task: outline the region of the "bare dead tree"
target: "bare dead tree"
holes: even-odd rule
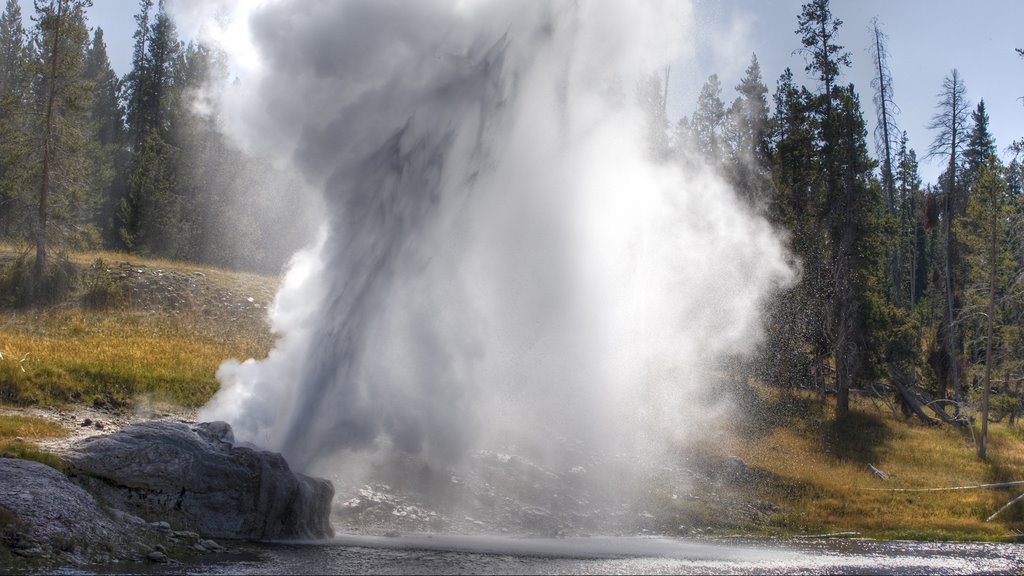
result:
[[[946,306],[944,310],[949,361],[949,376],[956,400],[962,400],[964,396],[959,376],[955,295],[954,269],[959,261],[952,221],[965,210],[966,204],[957,192],[958,170],[964,145],[963,133],[966,129],[971,105],[966,97],[966,88],[956,68],[944,79],[937,111],[927,128],[938,131],[929,149],[929,156],[948,156],[948,167],[945,179],[942,183],[944,200],[943,229],[945,237],[944,258],[945,269],[944,276]]]
[[[893,98],[893,82],[888,63],[887,35],[881,30],[877,17],[872,19],[872,38],[871,51],[875,67],[875,76],[872,81],[872,86],[875,90],[873,99],[878,117],[875,130],[876,147],[880,156],[882,184],[887,204],[887,214],[895,220],[897,216],[897,200],[896,196],[893,155],[894,138],[901,133],[895,121],[895,115],[900,111]],[[901,221],[898,238],[888,256],[892,286],[891,298],[894,306],[902,307],[902,241],[904,230]]]

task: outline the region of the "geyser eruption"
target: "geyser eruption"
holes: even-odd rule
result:
[[[270,2],[248,20],[259,58],[227,98],[225,109],[240,122],[236,133],[247,143],[285,156],[326,199],[325,225],[317,243],[294,257],[270,317],[280,340],[266,359],[224,363],[217,375],[223,387],[200,416],[230,422],[237,438],[282,451],[296,469],[308,470],[335,456],[370,451],[406,454],[440,467],[457,464],[471,449],[516,446],[555,459],[575,450],[656,456],[666,442],[697,434],[714,414],[707,390],[717,360],[753,349],[759,334],[759,309],[767,293],[790,277],[783,249],[766,222],[749,210],[711,170],[683,174],[678,167],[649,158],[647,118],[633,96],[637,81],[676,58],[689,25],[690,8],[678,2],[352,1]]]

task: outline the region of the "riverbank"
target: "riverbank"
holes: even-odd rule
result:
[[[992,424],[988,461],[977,460],[971,430],[929,426],[902,417],[885,398],[865,395],[854,398],[851,417],[845,422],[834,421],[830,401],[807,392],[747,384],[721,391],[732,396],[735,407],[728,418],[680,451],[672,465],[695,470],[685,487],[674,481],[652,481],[639,506],[650,514],[645,530],[673,536],[748,534],[775,536],[801,536],[841,533],[887,539],[1013,541],[1024,531],[1024,504],[1018,502],[987,523],[986,519],[1024,490],[1024,486],[990,489],[915,491],[1024,481],[1024,430],[1005,421]],[[195,409],[205,403],[217,388],[214,372],[225,358],[263,357],[273,345],[273,335],[265,317],[280,279],[111,253],[87,253],[72,256],[79,283],[62,301],[40,309],[0,309],[0,453],[43,460],[59,467],[60,455],[70,443],[88,435],[108,433],[136,421],[152,419],[195,421]],[[16,259],[16,252],[0,250],[0,268]],[[869,465],[889,476],[885,481],[869,470]],[[98,303],[97,290],[109,295]]]

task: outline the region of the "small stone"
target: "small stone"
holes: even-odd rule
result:
[[[201,553],[205,553],[209,552],[209,550],[198,543],[197,543],[192,546],[192,548],[197,551]]]
[[[105,424],[104,423],[100,421],[96,421],[94,424],[95,429],[99,430],[103,430],[105,428]]]
[[[199,540],[199,534],[193,531],[174,531],[173,534],[174,537],[191,540]]]
[[[147,559],[152,562],[161,563],[168,563],[168,558],[165,553],[155,550],[147,554]]]
[[[152,528],[162,532],[171,532],[172,529],[169,523],[165,521],[156,521],[149,524]]]
[[[198,545],[208,550],[216,551],[223,550],[223,546],[222,546],[213,540],[209,539],[203,539],[198,541]]]
[[[92,426],[93,422],[90,418],[86,418],[82,421],[81,426],[84,427]]]

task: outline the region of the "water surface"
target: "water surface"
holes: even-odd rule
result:
[[[406,535],[394,537],[342,536],[326,542],[236,545],[231,554],[200,559],[197,563],[162,566],[121,565],[116,571],[160,573],[217,574],[569,574],[895,574],[917,573],[940,574],[1021,574],[1024,570],[1024,545],[1015,544],[878,541],[856,539],[806,540],[735,539],[707,540],[633,537],[549,538],[520,538],[481,536],[431,535]]]

